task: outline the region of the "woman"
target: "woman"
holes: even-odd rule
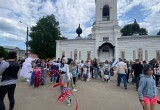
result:
[[[95,79],[98,79],[98,62],[96,58],[94,60],[94,67]]]
[[[156,86],[159,87],[158,84],[159,84],[160,72],[160,65],[158,63],[158,68],[155,69],[156,77]]]
[[[89,59],[87,64],[88,68],[88,77],[87,81],[90,81],[91,76],[90,71],[91,65],[91,61]]]
[[[156,72],[157,68],[158,70],[159,65],[157,60],[155,59],[153,59],[152,62],[152,68],[154,69],[153,74],[155,75],[156,79],[156,85],[158,88],[159,77],[160,77]]]
[[[60,78],[59,82],[60,82],[64,85],[60,87],[61,94],[62,94],[68,91],[68,82],[70,82],[71,76],[70,78],[69,65],[66,63],[68,62],[67,58],[63,56],[61,60],[61,63],[57,63],[53,62],[53,65],[55,65],[59,66],[59,71],[61,74],[60,73]],[[71,101],[71,97],[72,96],[68,95],[68,101],[67,102],[69,107],[71,105],[72,99]]]

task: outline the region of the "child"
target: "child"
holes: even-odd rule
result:
[[[45,76],[46,72],[44,68],[43,67],[40,75],[40,84],[43,85],[45,84],[46,77]]]
[[[106,60],[103,66],[104,66],[104,81],[107,81],[108,83],[110,70],[110,65],[108,61]]]
[[[86,81],[87,81],[88,75],[88,68],[85,64],[84,66],[83,71],[83,80]]]
[[[109,77],[109,72],[106,68],[104,71],[104,81],[107,81],[108,83]]]
[[[59,82],[61,82],[63,84],[60,88],[61,94],[65,93],[69,91],[68,86],[68,82],[70,82],[71,77],[70,76],[69,69],[69,65],[66,63],[68,63],[68,59],[66,57],[62,56],[61,61],[61,63],[57,63],[53,62],[53,65],[55,65],[59,66],[59,70],[61,74],[60,73],[60,78]],[[68,96],[68,101],[67,99],[68,106],[70,106],[72,102],[71,95],[70,94],[66,95]],[[61,98],[63,98],[62,96]]]
[[[38,64],[34,70],[33,69],[34,73],[34,85],[35,89],[37,87],[39,87],[40,83],[40,76],[41,70],[38,66]]]
[[[73,82],[74,86],[76,86],[76,79],[78,74],[77,71],[77,67],[75,62],[73,60],[71,70]],[[77,92],[76,91],[78,90],[73,87],[73,91]]]
[[[141,75],[141,77],[138,90],[138,94],[140,102],[144,108],[144,110],[154,110],[154,108],[156,104],[158,101],[158,96],[157,98],[158,91],[156,87],[155,79],[153,75],[152,76],[153,72],[153,67],[152,69],[151,65],[146,65],[144,68],[144,74]]]

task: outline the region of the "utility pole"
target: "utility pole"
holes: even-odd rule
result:
[[[28,27],[27,25],[27,30],[26,43],[26,55],[28,58]]]
[[[28,31],[29,33],[28,29],[28,25],[22,22],[22,21],[18,21],[21,23],[27,26],[27,30],[26,43],[26,57],[28,57]]]

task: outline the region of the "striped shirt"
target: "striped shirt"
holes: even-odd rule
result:
[[[1,86],[11,85],[12,84],[16,84],[16,80],[12,79],[13,80],[9,80],[1,82]]]

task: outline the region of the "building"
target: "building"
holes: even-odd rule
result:
[[[17,54],[17,59],[24,59],[26,57],[25,54],[25,50],[21,49],[17,47],[9,46],[3,46],[4,49],[8,52],[16,52]]]
[[[59,40],[56,41],[56,58],[60,58],[64,54],[67,58],[71,58],[75,60],[85,60],[89,59],[98,58],[100,62],[105,62],[103,61],[108,60],[110,61],[114,58],[120,58],[129,60],[133,60],[137,59],[149,61],[153,58],[158,58],[156,59],[160,60],[160,46],[159,44],[160,40],[160,36],[153,36],[145,35],[147,36],[142,36],[135,34],[131,36],[122,36],[120,32],[121,28],[118,24],[117,15],[117,0],[95,0],[96,6],[96,21],[93,23],[92,34],[89,35],[88,38],[83,38],[79,36],[82,32],[80,25],[76,31],[78,35],[75,39]]]

